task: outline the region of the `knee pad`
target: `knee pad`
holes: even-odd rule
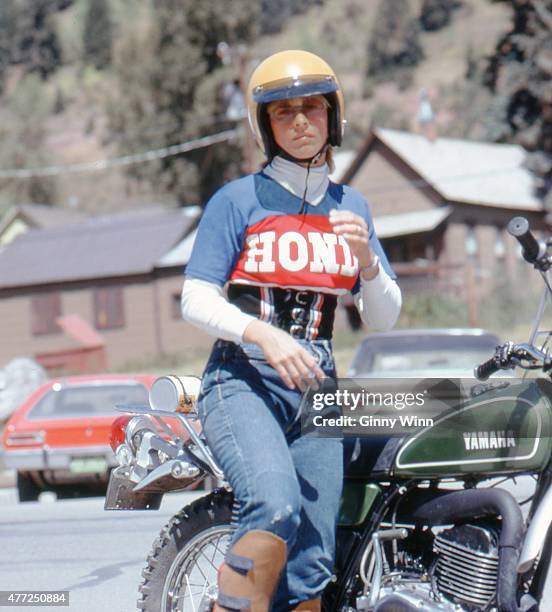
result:
[[[218,583],[219,591],[215,611],[226,612],[269,612],[271,602],[274,591],[287,558],[287,547],[284,540],[270,532],[259,530],[252,530],[240,538],[226,555],[225,560],[219,571]]]
[[[293,608],[293,612],[295,611],[310,612],[321,612],[321,598],[316,598],[318,599],[313,599],[299,603],[296,607]]]

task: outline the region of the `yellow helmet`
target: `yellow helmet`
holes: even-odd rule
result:
[[[248,117],[251,128],[260,147],[270,160],[280,151],[274,140],[266,108],[267,104],[274,101],[314,95],[324,95],[330,104],[328,112],[328,145],[341,146],[344,127],[344,104],[342,92],[337,78],[331,67],[317,55],[301,50],[289,50],[276,53],[264,60],[255,70],[250,79],[247,90]]]

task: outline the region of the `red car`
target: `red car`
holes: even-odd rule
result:
[[[4,466],[17,471],[17,485],[20,501],[34,501],[43,490],[55,491],[59,497],[70,496],[83,489],[103,494],[107,485],[109,470],[117,464],[109,442],[111,424],[121,413],[115,410],[115,405],[122,404],[148,405],[149,390],[156,377],[148,375],[96,375],[53,379],[39,388],[15,411],[5,427],[2,438]]]

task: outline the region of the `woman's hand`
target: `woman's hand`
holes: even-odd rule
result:
[[[319,389],[317,380],[321,381],[326,377],[312,355],[307,351],[288,333],[262,321],[254,320],[247,326],[243,335],[243,341],[256,344],[262,349],[268,363],[275,368],[286,385],[291,389],[297,388],[303,392],[310,388]]]
[[[371,266],[374,262],[376,257],[369,243],[369,234],[368,227],[365,220],[361,216],[349,211],[338,211],[334,209],[330,211],[329,220],[335,234],[343,236],[347,242],[353,255],[357,257],[360,268],[366,268]]]

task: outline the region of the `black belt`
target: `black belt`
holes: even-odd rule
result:
[[[228,288],[228,300],[243,311],[286,331],[295,338],[311,340],[316,339],[331,340],[337,299],[336,295],[312,291],[305,291],[275,287],[263,287],[250,285],[230,284]]]

